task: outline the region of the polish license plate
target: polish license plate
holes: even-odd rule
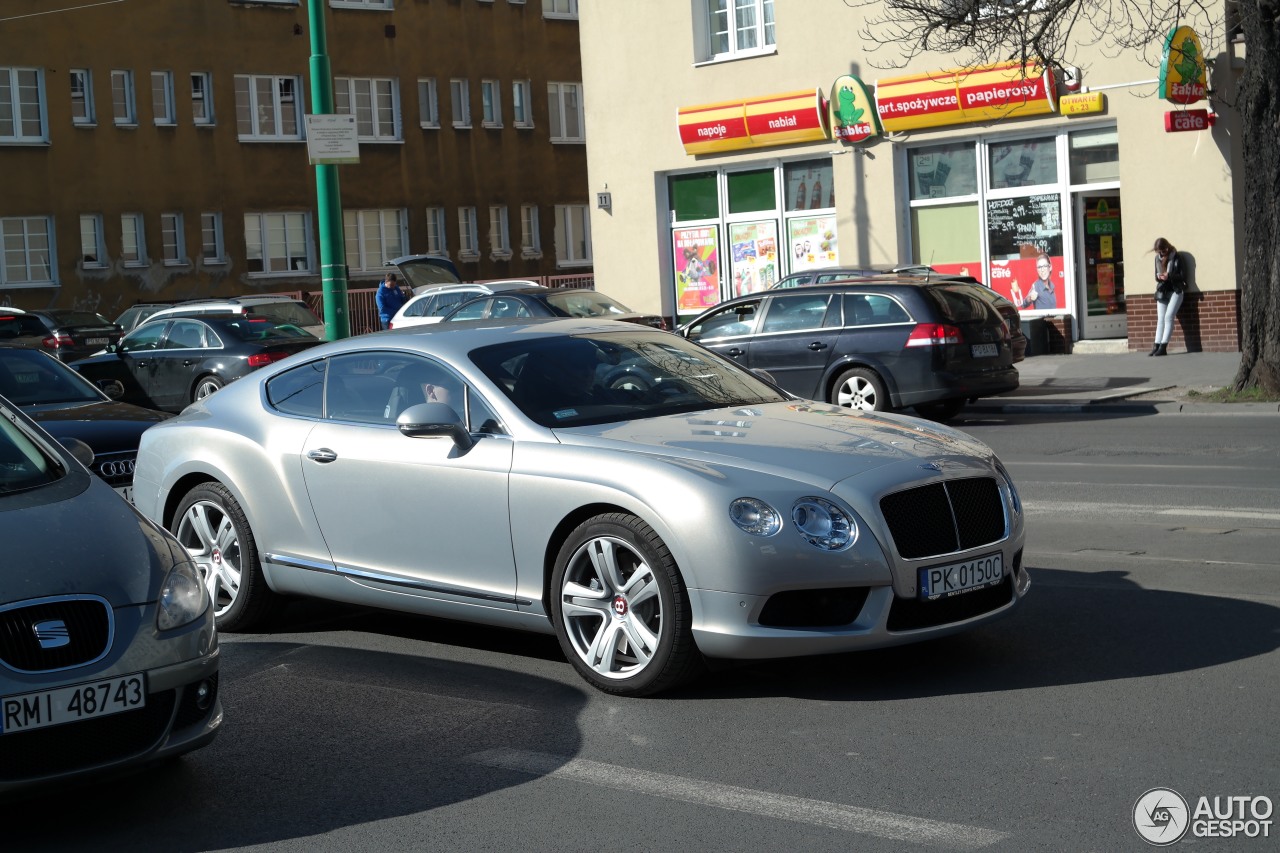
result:
[[[104,346],[110,343],[110,339],[107,337],[95,337],[91,338],[86,338],[86,345],[100,345]]]
[[[991,343],[977,344],[971,346],[973,357],[978,358],[996,357],[999,353],[999,348],[997,344]]]
[[[924,600],[937,600],[998,584],[1003,578],[1002,554],[998,552],[961,563],[919,569],[919,599]]]
[[[146,703],[146,682],[143,672],[130,675],[67,687],[0,698],[0,735],[13,733],[105,716],[144,707]]]
[[[133,503],[133,486],[120,486],[118,487],[113,487],[115,492],[131,504]]]

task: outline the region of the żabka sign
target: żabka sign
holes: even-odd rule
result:
[[[819,90],[803,90],[751,99],[682,108],[678,112],[678,125],[681,141],[687,154],[701,154],[829,139],[825,121],[826,104]]]
[[[877,81],[875,99],[882,127],[889,132],[1052,113],[1056,111],[1056,85],[1051,71],[1034,63],[1010,62],[971,69],[952,69]]]
[[[1206,66],[1198,35],[1191,27],[1182,26],[1171,30],[1165,40],[1163,56],[1160,68],[1159,85],[1161,97],[1174,104],[1185,105],[1195,103],[1207,97]]]

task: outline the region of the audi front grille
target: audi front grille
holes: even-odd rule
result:
[[[96,455],[91,468],[93,472],[106,482],[113,487],[124,487],[132,484],[136,458],[136,451],[131,450],[122,452],[107,453]]]

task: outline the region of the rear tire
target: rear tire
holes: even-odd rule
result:
[[[881,412],[890,411],[892,407],[888,393],[882,380],[875,372],[867,368],[858,367],[849,369],[840,375],[833,387],[830,402],[837,405],[872,412]]]
[[[915,404],[914,409],[921,417],[940,422],[948,421],[960,412],[966,401],[962,398],[955,398],[924,403]]]
[[[193,389],[191,401],[193,403],[205,398],[216,392],[223,387],[225,383],[218,377],[214,375],[206,375],[198,380]]]

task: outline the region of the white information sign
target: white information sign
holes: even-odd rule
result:
[[[360,162],[357,135],[356,119],[354,115],[325,114],[323,115],[305,115],[309,164],[356,164]]]

